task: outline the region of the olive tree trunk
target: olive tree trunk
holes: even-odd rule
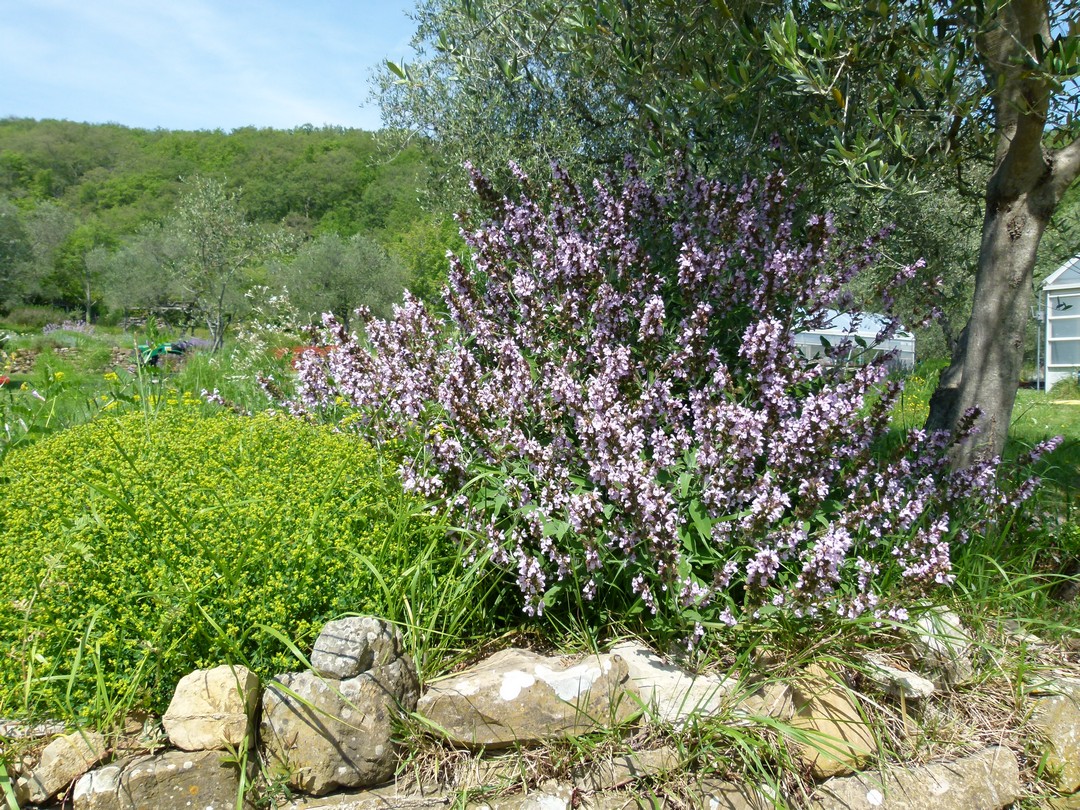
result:
[[[1048,77],[1028,67],[1035,55],[1029,50],[1037,37],[1048,44],[1050,35],[1047,3],[1036,0],[1015,0],[1001,12],[996,26],[978,40],[979,48],[993,93],[996,144],[995,167],[988,185],[972,313],[931,401],[927,428],[956,430],[970,409],[978,409],[977,433],[961,441],[954,451],[953,464],[958,468],[1001,454],[1004,447],[1023,362],[1025,330],[1031,306],[1033,274],[1039,243],[1053,212],[1080,169],[1080,139],[1054,150],[1043,142],[1053,85]]]

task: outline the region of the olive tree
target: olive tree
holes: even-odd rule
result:
[[[336,234],[323,234],[300,248],[290,262],[275,265],[274,276],[288,289],[291,302],[305,316],[316,321],[322,313],[330,312],[348,328],[352,314],[359,307],[366,307],[379,317],[389,317],[393,304],[401,301],[408,278],[407,270],[379,244],[365,235],[358,234],[346,239]]]
[[[930,427],[955,428],[969,408],[978,407],[982,432],[962,444],[953,460],[960,466],[1001,452],[1019,379],[1036,252],[1052,214],[1080,170],[1077,73],[1080,68],[1080,12],[1075,4],[1042,0],[986,0],[976,3],[942,0],[783,2],[715,0],[617,2],[612,0],[424,0],[417,8],[416,60],[408,64],[388,64],[379,85],[386,123],[435,137],[451,157],[469,157],[488,170],[515,154],[528,167],[555,157],[574,167],[616,167],[626,151],[664,162],[677,153],[708,173],[735,177],[760,165],[771,144],[785,144],[785,160],[810,193],[825,198],[842,179],[855,185],[872,205],[878,193],[916,193],[945,182],[984,198],[970,316],[932,402]]]
[[[210,333],[213,352],[221,348],[225,334],[243,300],[242,294],[247,286],[246,273],[261,265],[268,258],[282,254],[290,248],[290,239],[282,232],[269,231],[250,221],[242,208],[238,192],[228,191],[223,183],[211,178],[196,176],[185,181],[171,224],[185,247],[173,267],[189,301],[203,317]]]
[[[184,259],[187,245],[174,230],[159,223],[151,223],[144,226],[115,250],[97,248],[87,255],[86,264],[97,267],[104,281],[105,299],[110,308],[122,310],[154,309],[183,305],[186,301],[186,293],[174,268]]]

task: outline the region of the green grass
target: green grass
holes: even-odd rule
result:
[[[1080,389],[1074,384],[1064,384],[1049,392],[1025,388],[1019,389],[1012,415],[1008,444],[1005,453],[1006,459],[1013,459],[1040,442],[1055,436],[1063,436],[1063,443],[1039,464],[1035,471],[1060,494],[1064,504],[1072,504],[1080,491],[1080,404],[1069,404],[1070,400],[1080,401]],[[928,361],[919,365],[905,380],[904,390],[893,412],[893,426],[903,430],[921,427],[929,413],[929,401],[937,382],[939,374],[946,364],[942,361]]]
[[[234,341],[216,356],[196,350],[162,368],[137,365],[134,351],[139,343],[176,340],[177,335],[152,333],[128,334],[116,329],[96,330],[94,334],[59,331],[45,335],[38,329],[20,332],[10,324],[0,324],[0,333],[7,337],[0,349],[0,373],[10,378],[0,390],[0,460],[9,448],[24,445],[74,425],[86,424],[102,412],[141,411],[183,399],[201,398],[202,391],[218,391],[239,410],[257,413],[272,404],[258,383],[257,376],[271,376],[287,389],[290,373],[287,359],[277,359],[268,351],[255,351]],[[21,371],[24,361],[14,364],[14,356],[32,357],[32,368]],[[296,340],[278,338],[289,346]]]
[[[1072,404],[1069,400],[1080,400],[1080,395],[1067,389],[1055,389],[1050,392],[1023,390],[1019,391],[1012,417],[1009,452],[1018,453],[1048,438],[1059,435],[1063,437],[1062,444],[1038,465],[1037,472],[1059,493],[1066,516],[1070,515],[1080,492],[1080,404]]]

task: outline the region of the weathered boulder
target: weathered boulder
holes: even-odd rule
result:
[[[575,768],[573,774],[573,785],[579,790],[593,793],[612,790],[646,777],[651,777],[677,770],[681,763],[677,750],[669,746],[659,748],[642,750],[613,756],[598,761],[594,759]]]
[[[1080,681],[1066,678],[1058,678],[1041,685],[1029,692],[1035,698],[1031,707],[1031,726],[1035,731],[1038,739],[1034,743],[1041,752],[1043,760],[1056,788],[1063,793],[1073,793],[1080,789]]]
[[[1012,805],[1022,794],[1017,759],[1007,747],[995,746],[948,763],[938,763],[910,768],[897,768],[887,771],[884,777],[877,771],[829,780],[819,787],[811,803],[813,810],[993,810]]]
[[[414,663],[408,655],[403,655],[382,666],[376,667],[356,677],[369,680],[378,685],[398,703],[404,712],[410,712],[415,709],[419,698],[420,688],[418,674]]]
[[[186,751],[235,749],[252,739],[254,713],[259,699],[259,678],[246,667],[223,665],[207,670],[197,670],[180,679],[162,722],[169,739],[174,746]]]
[[[297,798],[275,805],[276,810],[437,810],[451,807],[454,803],[454,797],[439,793],[421,795],[416,793],[400,792],[395,785],[350,793],[342,793],[322,798]]]
[[[937,688],[941,689],[970,682],[975,674],[971,654],[973,642],[958,616],[953,612],[937,606],[927,608],[913,623],[914,631],[910,640],[908,652],[914,668],[932,681]]]
[[[892,666],[882,655],[870,653],[864,656],[862,673],[871,681],[879,686],[887,694],[909,700],[916,700],[928,697],[936,691],[934,683],[912,671]]]
[[[677,726],[684,724],[691,717],[710,717],[720,715],[738,684],[737,680],[709,675],[693,675],[676,666],[664,661],[648,647],[637,642],[624,642],[615,646],[611,652],[625,660],[633,687],[639,696],[645,708],[645,718]]]
[[[760,684],[753,692],[739,696],[733,707],[733,715],[755,723],[757,718],[775,718],[787,723],[794,716],[793,691],[789,684],[778,681],[769,681]]]
[[[792,726],[802,732],[806,739],[796,741],[797,757],[818,780],[852,772],[878,750],[872,730],[865,724],[857,702],[852,693],[835,679],[834,675],[817,665],[810,665],[792,683],[795,713],[790,722]]]
[[[36,765],[16,782],[16,793],[21,803],[42,804],[66,788],[104,758],[108,750],[102,735],[94,731],[81,731],[55,738],[44,748]]]
[[[592,656],[572,665],[525,650],[509,649],[497,653],[468,670],[430,686],[417,704],[417,710],[445,735],[450,742],[463,746],[497,748],[577,735],[600,728],[616,726],[630,720],[639,710],[639,701],[627,693],[631,687],[626,663],[617,655]]]
[[[404,655],[404,645],[400,632],[391,624],[379,618],[370,616],[359,616],[345,618],[329,622],[324,626],[314,645],[311,657],[312,670],[323,677],[345,680],[375,668],[384,666]]]
[[[119,810],[124,806],[120,797],[121,777],[126,766],[132,760],[122,760],[88,772],[76,782],[73,793],[73,810]]]
[[[311,795],[324,795],[337,788],[355,788],[377,785],[391,779],[396,766],[396,749],[392,739],[392,725],[400,710],[396,695],[412,688],[393,682],[388,673],[390,667],[382,667],[379,680],[370,671],[344,681],[321,678],[310,671],[276,676],[264,692],[261,734],[272,769],[287,776],[291,787]],[[398,660],[396,667],[397,677],[416,679],[416,672],[402,672],[405,666]]]
[[[222,752],[214,751],[184,752],[172,751],[154,756],[141,756],[115,763],[87,773],[75,784],[73,810],[142,810],[146,808],[197,808],[201,810],[234,810],[240,785],[240,772],[236,764],[224,758]]]
[[[466,806],[468,810],[573,810],[575,793],[572,785],[555,783],[543,786],[527,793],[495,797],[471,802]]]

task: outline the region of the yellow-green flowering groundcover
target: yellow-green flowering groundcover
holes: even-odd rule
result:
[[[444,530],[400,491],[393,460],[382,461],[372,448],[354,438],[293,419],[264,415],[248,417],[176,407],[149,416],[137,413],[97,421],[71,429],[8,455],[0,474],[0,716],[55,713],[101,716],[114,713],[118,705],[162,708],[178,678],[191,669],[229,660],[248,663],[265,675],[295,666],[281,637],[296,639],[300,648],[325,619],[342,612],[380,610],[385,597],[358,551],[390,579]]]

